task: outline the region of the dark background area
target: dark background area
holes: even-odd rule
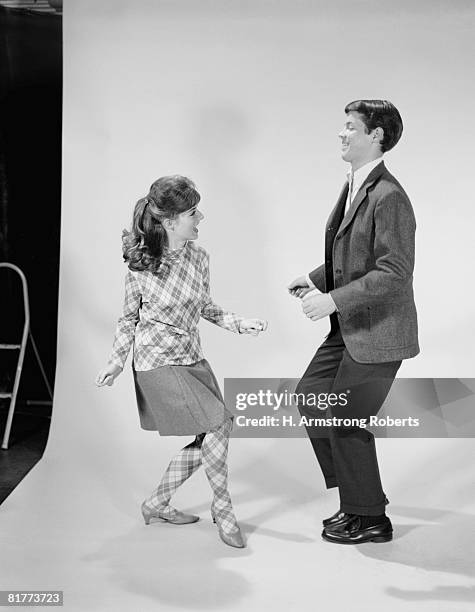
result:
[[[0,7],[0,260],[15,264],[24,271],[29,285],[30,325],[50,383],[54,384],[56,357],[61,198],[62,63],[62,18],[60,14],[37,14]],[[27,405],[25,400],[48,400],[48,393],[29,342],[26,355],[12,430],[10,446],[50,421],[51,405]],[[0,268],[0,343],[20,342],[23,324],[23,304],[20,284],[13,273]],[[9,392],[13,385],[17,352],[0,350],[0,391]],[[0,432],[2,436],[9,400],[0,400]]]

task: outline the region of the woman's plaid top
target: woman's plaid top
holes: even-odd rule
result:
[[[146,271],[128,271],[125,281],[125,296],[123,313],[118,322],[111,355],[109,362],[123,368],[133,341],[134,343],[134,366],[137,371],[146,371],[165,365],[187,365],[198,362],[203,358],[198,327],[200,316],[226,329],[238,333],[241,317],[225,311],[211,300],[209,285],[209,256],[205,250],[188,241],[183,248],[173,251],[166,249],[157,273]]]

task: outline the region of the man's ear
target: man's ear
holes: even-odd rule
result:
[[[384,138],[384,132],[383,128],[379,127],[376,127],[373,131],[372,136],[373,134],[373,142],[377,142],[381,145],[382,142]]]

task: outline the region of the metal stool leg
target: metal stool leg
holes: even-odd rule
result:
[[[22,270],[12,263],[1,262],[0,267],[12,269],[20,276],[23,289],[24,313],[24,323],[21,345],[0,345],[0,348],[9,349],[19,349],[19,353],[14,383],[12,393],[2,394],[0,396],[6,398],[10,397],[10,404],[1,448],[5,450],[8,449],[9,438],[14,414],[17,396],[21,377],[28,337],[31,337],[33,348],[50,396],[52,400],[52,391],[41,361],[39,354],[30,329],[30,315],[27,280]]]

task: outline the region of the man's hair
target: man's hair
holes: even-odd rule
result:
[[[400,138],[403,130],[403,123],[399,112],[395,106],[390,102],[385,100],[356,100],[346,105],[345,110],[346,115],[352,112],[359,113],[368,133],[379,127],[383,129],[384,135],[380,144],[382,152],[390,151],[396,145]]]

